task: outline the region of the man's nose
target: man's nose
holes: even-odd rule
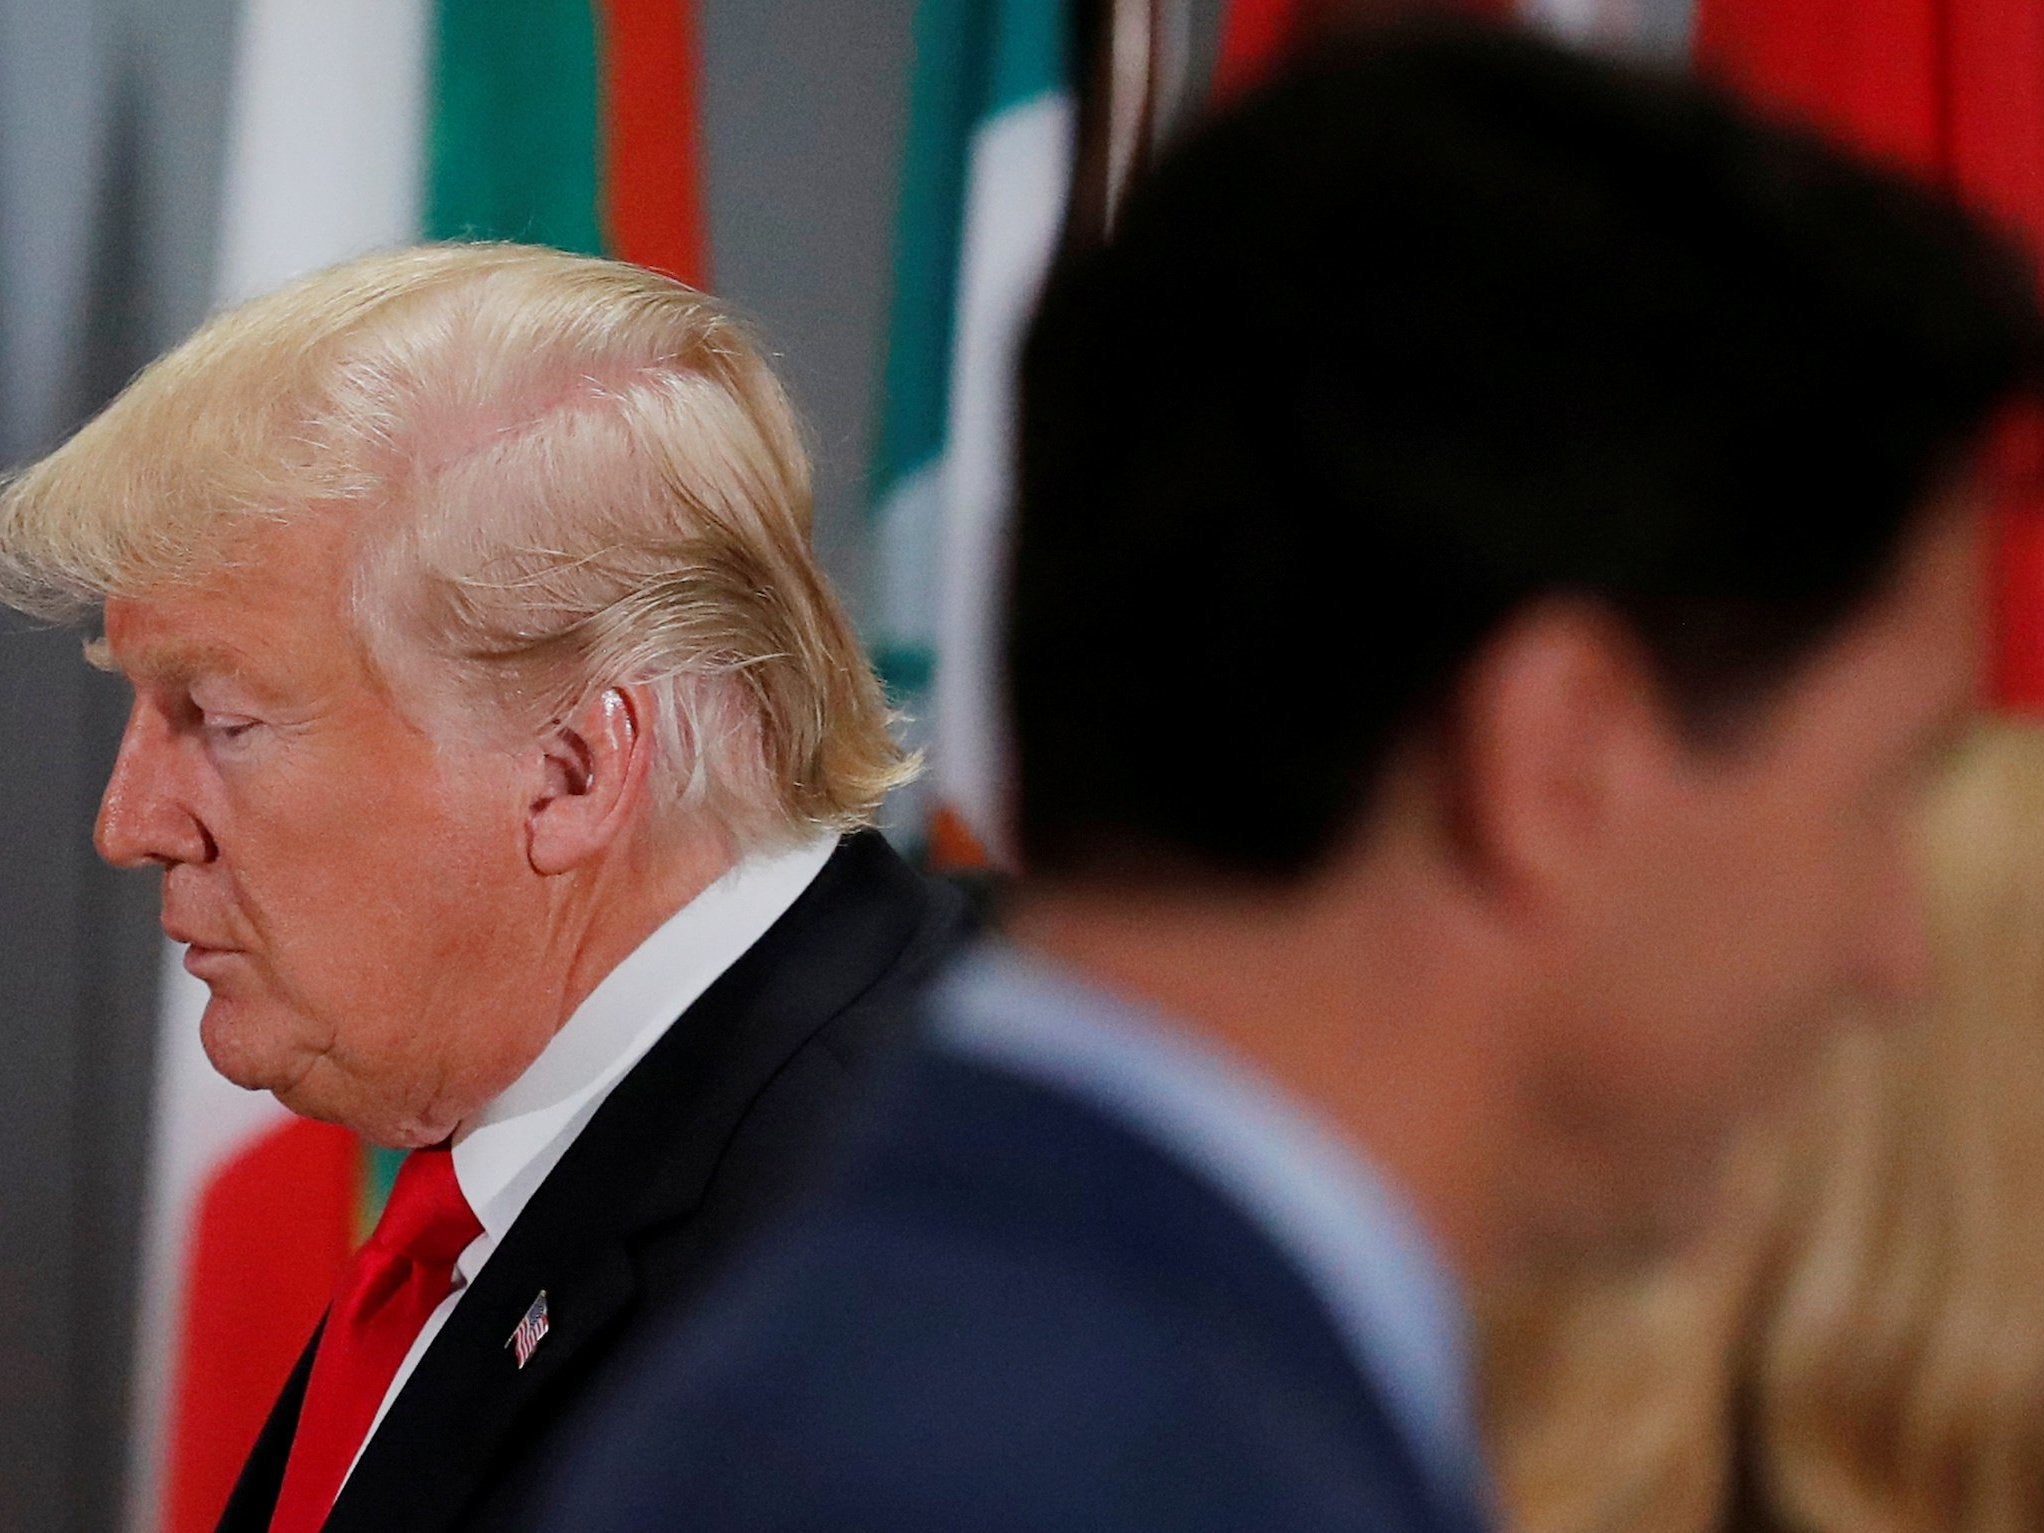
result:
[[[211,842],[183,790],[180,745],[160,711],[138,697],[131,711],[97,816],[93,841],[101,858],[121,867],[205,862],[211,854]]]

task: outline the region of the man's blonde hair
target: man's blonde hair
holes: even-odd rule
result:
[[[714,816],[741,848],[869,822],[886,791],[914,771],[891,738],[881,690],[811,552],[809,463],[790,402],[757,350],[710,297],[635,266],[512,244],[428,246],[356,259],[222,314],[150,368],[71,441],[0,489],[0,602],[61,618],[102,601],[201,579],[230,565],[255,529],[312,512],[349,514],[356,522],[353,600],[364,641],[385,674],[533,727],[552,723],[607,686],[650,688],[665,805]]]

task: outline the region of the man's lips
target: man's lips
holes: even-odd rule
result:
[[[170,941],[187,946],[189,958],[233,953],[239,950],[227,943],[213,940],[207,935],[198,933],[185,925],[166,919],[160,923],[166,936]]]
[[[197,944],[188,944],[182,960],[182,967],[196,978],[208,979],[222,973],[225,967],[241,956],[237,950],[226,948],[215,948]]]

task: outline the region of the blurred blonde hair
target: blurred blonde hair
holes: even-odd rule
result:
[[[365,645],[402,692],[524,727],[544,727],[607,686],[650,688],[664,811],[708,813],[740,847],[869,822],[886,791],[915,770],[891,739],[882,693],[809,547],[809,465],[792,407],[758,351],[710,297],[637,267],[513,244],[462,244],[403,249],[339,265],[221,315],[138,377],[95,421],[0,491],[0,602],[59,618],[104,600],[202,580],[243,556],[261,526],[315,513],[354,517],[354,607]]]
[[[1936,985],[1922,1023],[1847,1036],[1787,1117],[1741,1146],[1716,1221],[1691,1250],[1658,1269],[1574,1289],[1500,1296],[1487,1322],[1491,1435],[1505,1498],[1521,1533],[1711,1533],[1775,1528],[1803,1533],[2008,1533],[2044,1527],[2044,727],[2004,724],[1984,727],[1939,793],[1929,824],[1928,873]]]

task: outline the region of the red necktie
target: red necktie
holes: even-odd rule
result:
[[[272,1533],[316,1533],[323,1523],[370,1428],[387,1388],[427,1319],[452,1289],[455,1259],[482,1230],[456,1182],[450,1151],[443,1146],[415,1151],[404,1160],[375,1231],[345,1268],[322,1332],[270,1529]]]

